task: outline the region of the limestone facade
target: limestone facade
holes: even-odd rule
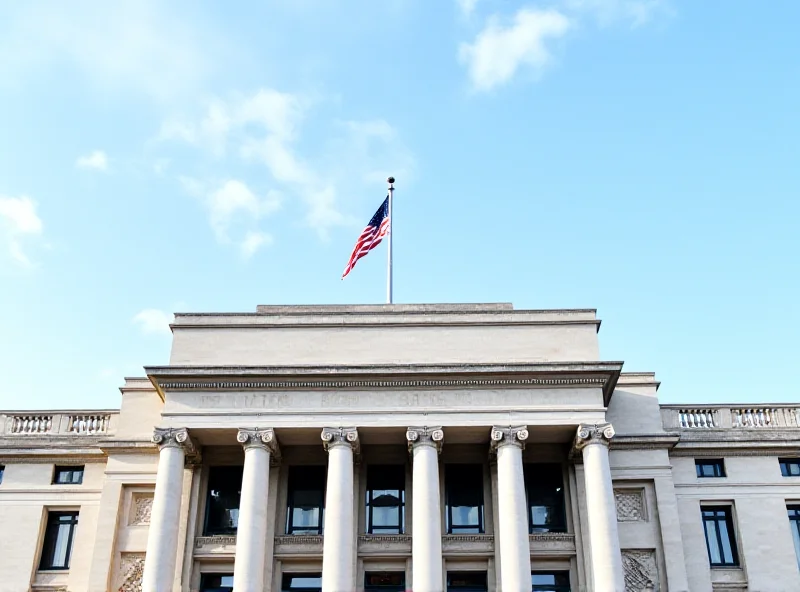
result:
[[[623,362],[600,359],[597,320],[594,310],[526,311],[503,304],[467,305],[311,306],[259,306],[254,314],[176,314],[169,365],[146,367],[144,378],[126,378],[119,409],[0,412],[0,592],[51,591],[284,591],[535,591],[544,592],[711,591],[798,592],[800,584],[800,404],[746,405],[660,405],[654,374],[622,372]]]

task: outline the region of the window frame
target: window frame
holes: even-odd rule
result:
[[[0,465],[0,485],[2,484],[6,467],[5,465],[1,464]]]
[[[782,477],[800,477],[800,458],[783,457],[778,459]],[[796,473],[793,473],[791,467],[796,466]]]
[[[85,465],[54,465],[52,480],[52,485],[79,485],[83,483],[85,472]],[[69,474],[72,479],[68,481],[58,481],[59,476],[64,474]],[[79,474],[79,480],[75,482],[74,478],[76,474]]]
[[[288,467],[287,482],[286,517],[285,534],[290,535],[302,535],[319,536],[323,535],[325,509],[327,478],[327,467],[323,465],[292,465]],[[294,501],[293,497],[294,493],[293,481],[297,480],[296,474],[299,469],[314,469],[320,471],[321,475],[321,500],[319,508],[319,514],[316,532],[312,532],[310,528],[294,526]]]
[[[367,466],[366,486],[365,495],[366,519],[365,530],[367,534],[405,534],[406,505],[406,486],[405,481],[406,473],[406,469],[405,465],[397,464],[394,465],[390,464],[384,465],[376,464]],[[396,506],[374,506],[372,495],[373,491],[393,491],[392,487],[373,487],[374,483],[371,483],[370,472],[372,471],[374,480],[378,478],[373,475],[380,470],[386,471],[389,467],[392,470],[397,470],[398,474],[393,477],[399,478],[398,482],[402,486],[398,488],[400,501]],[[376,507],[398,507],[398,523],[396,527],[392,526],[373,526],[373,509]]]
[[[737,568],[741,567],[737,543],[738,539],[734,525],[733,506],[729,505],[712,504],[710,505],[701,505],[701,514],[710,568]],[[708,538],[708,532],[707,525],[710,521],[713,525],[717,544],[723,558],[723,562],[715,562],[712,557],[712,553]],[[719,524],[724,522],[726,527],[731,554],[731,562],[724,561],[724,548],[721,530]],[[722,512],[724,516],[707,516],[706,512]]]
[[[787,504],[787,514],[790,526],[792,530],[792,535],[798,566],[800,569],[800,502],[791,502]]]
[[[406,585],[406,575],[405,570],[399,570],[395,571],[389,570],[372,570],[370,571],[364,570],[364,592],[404,592],[407,590]],[[369,584],[368,581],[370,574],[399,574],[402,576],[402,580],[401,584],[389,584],[385,585],[373,584]]]
[[[38,566],[38,571],[69,571],[75,537],[75,533],[79,520],[79,510],[47,510],[44,532],[42,539],[40,555]],[[64,561],[64,565],[54,565],[56,545],[58,541],[59,526],[65,523],[68,527],[66,550]],[[58,519],[67,517],[71,519],[67,522],[59,522]],[[52,548],[52,552],[48,558],[48,547]],[[50,540],[51,536],[55,536],[55,540]]]
[[[446,572],[446,591],[465,592],[484,592],[488,590],[488,573],[484,571],[456,570]],[[470,585],[459,587],[452,587],[451,582],[451,577],[456,576],[463,576],[467,574],[477,574],[483,576],[483,584],[475,585]]]
[[[281,592],[317,592],[322,590],[322,576],[321,572],[283,572],[281,578]],[[320,579],[320,587],[287,587],[286,581],[294,577],[299,577],[303,578],[316,577]]]
[[[528,533],[532,534],[552,532],[553,533],[564,533],[568,532],[567,526],[566,505],[566,485],[564,477],[564,466],[560,463],[525,463],[523,466],[523,474],[526,502],[526,509],[528,525]],[[537,472],[536,467],[541,467],[546,466],[555,473],[559,475],[561,485],[560,510],[558,517],[560,522],[550,529],[544,530],[544,526],[535,526],[533,522],[532,507],[532,486],[537,483],[536,475],[541,474],[541,470]]]
[[[483,464],[477,463],[451,463],[445,465],[445,497],[446,519],[446,530],[447,534],[485,534],[485,504],[484,485],[485,477]],[[453,525],[453,507],[451,504],[452,473],[462,470],[463,471],[465,467],[474,467],[480,475],[480,480],[479,485],[476,490],[480,492],[481,503],[478,507],[478,520],[477,524],[460,525]],[[477,528],[477,533],[473,531]]]
[[[727,477],[726,469],[725,465],[724,458],[695,458],[696,477],[699,479],[714,478],[723,478]],[[703,474],[709,467],[712,469],[710,474]]]
[[[570,573],[568,570],[547,570],[540,571],[536,570],[531,572],[531,588],[532,592],[571,592]],[[566,578],[566,583],[558,584],[533,584],[533,575],[552,575],[556,577],[556,580],[559,576]]]
[[[227,469],[242,468],[242,478],[244,469],[243,465],[213,465],[208,467],[206,483],[205,505],[203,523],[203,536],[228,535],[236,535],[238,531],[238,516],[237,519],[237,526],[232,528],[226,528],[222,527],[216,528],[209,528],[209,521],[211,513],[211,484],[211,472],[216,469]],[[239,486],[239,506],[241,506],[241,480]]]
[[[229,572],[209,572],[205,573],[201,573],[201,576],[199,592],[232,592],[233,588],[233,585],[229,586],[204,587],[204,581],[206,578],[217,577],[229,577],[233,578],[233,574]]]

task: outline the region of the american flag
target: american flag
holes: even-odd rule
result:
[[[342,279],[348,275],[359,259],[363,257],[371,250],[378,246],[381,242],[383,238],[389,231],[390,226],[389,209],[389,196],[383,202],[360,235],[356,243],[342,276]]]

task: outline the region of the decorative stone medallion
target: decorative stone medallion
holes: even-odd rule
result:
[[[646,521],[646,509],[643,489],[614,489],[614,495],[618,522],[637,522]]]
[[[142,582],[145,559],[145,555],[141,553],[125,553],[121,555],[120,574],[121,584],[117,592],[142,592]]]
[[[622,561],[624,570],[625,588],[625,592],[649,592],[658,590],[658,574],[655,554],[655,550],[622,550]]]

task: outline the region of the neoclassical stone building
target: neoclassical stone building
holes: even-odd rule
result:
[[[0,592],[51,591],[225,591],[250,592],[535,591],[539,592],[710,591],[800,592],[800,405],[659,405],[654,374],[622,372],[623,362],[602,360],[597,336],[600,323],[593,310],[514,310],[510,304],[479,305],[260,306],[254,314],[176,314],[170,364],[145,368],[146,377],[125,379],[119,410],[0,412]]]

